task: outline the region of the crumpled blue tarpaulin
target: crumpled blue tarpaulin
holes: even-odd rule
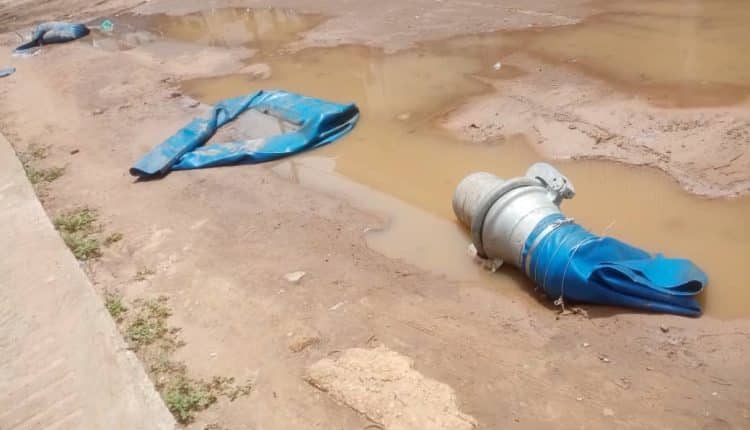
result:
[[[706,274],[688,260],[666,258],[659,254],[653,255],[612,238],[596,236],[560,214],[553,214],[538,224],[527,240],[522,253],[522,264],[528,275],[550,298],[609,305],[622,306],[660,312],[699,317],[702,311],[695,297],[709,281]],[[550,231],[545,237],[540,234]]]
[[[37,25],[33,31],[31,40],[15,48],[14,53],[21,54],[31,49],[44,44],[61,43],[71,41],[88,35],[90,31],[84,24],[61,22],[48,22]]]
[[[359,117],[357,105],[333,103],[280,90],[263,90],[249,95],[223,100],[215,105],[209,119],[196,118],[142,158],[129,170],[133,176],[150,177],[164,174],[170,170],[192,169],[237,164],[251,164],[273,160],[325,145],[342,137],[354,127]],[[259,148],[256,140],[204,145],[220,127],[235,119],[248,109],[254,109],[299,126],[298,130],[265,138]]]

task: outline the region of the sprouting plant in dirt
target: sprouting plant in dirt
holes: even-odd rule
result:
[[[164,401],[177,420],[182,423],[190,422],[194,417],[195,412],[205,409],[217,401],[216,394],[212,392],[206,384],[180,376],[178,376],[166,386],[163,395]]]
[[[123,303],[121,294],[117,291],[107,291],[104,295],[105,306],[108,311],[112,317],[116,322],[120,322],[123,318],[128,309]]]
[[[140,299],[131,303],[129,311],[120,314],[124,317],[118,320],[118,325],[130,346],[144,363],[150,376],[169,409],[178,421],[183,424],[193,422],[196,413],[209,407],[221,397],[225,397],[231,401],[250,393],[252,386],[252,381],[236,385],[234,378],[215,377],[208,381],[188,376],[187,366],[173,359],[174,352],[184,344],[179,338],[179,329],[168,326],[168,320],[172,313],[166,297],[161,297],[145,300]]]
[[[37,185],[41,183],[46,183],[53,182],[64,174],[66,168],[62,167],[40,168],[29,165],[24,165],[24,169],[28,178],[32,185]]]
[[[71,233],[76,233],[91,230],[98,217],[97,211],[89,208],[78,208],[64,213],[58,216],[54,220],[54,224],[56,228],[62,232]]]
[[[102,244],[108,246],[121,240],[123,236],[121,233],[113,233],[107,236],[102,242],[97,236],[100,232],[101,228],[97,225],[98,215],[97,210],[85,207],[71,210],[58,215],[53,220],[55,228],[59,231],[61,236],[68,247],[77,259],[84,261],[102,256],[101,248]]]
[[[98,239],[92,235],[96,232],[96,227],[95,223],[98,216],[95,210],[87,208],[79,208],[61,214],[54,218],[53,223],[60,233],[65,243],[77,259],[84,261],[93,258],[101,256],[101,245]]]
[[[171,315],[171,311],[166,305],[166,297],[160,297],[154,300],[140,301],[135,302],[136,314],[135,319],[129,323],[126,333],[126,338],[134,349],[138,349],[151,344],[158,340],[162,343],[169,339],[167,337],[170,333],[166,323],[167,318]]]
[[[123,238],[123,234],[118,232],[114,232],[107,236],[104,240],[104,245],[106,246],[110,246],[115,243],[121,241]]]
[[[46,158],[48,153],[48,147],[35,144],[30,144],[26,151],[19,153],[19,158],[30,182],[34,185],[53,182],[65,173],[65,167],[40,167],[35,164]]]
[[[134,278],[134,280],[138,281],[142,281],[147,279],[150,276],[154,275],[156,272],[152,269],[148,267],[144,266],[143,266],[138,269]]]
[[[19,160],[25,165],[34,162],[40,161],[46,159],[48,155],[48,146],[37,144],[39,143],[32,143],[27,146],[26,150],[17,153]]]

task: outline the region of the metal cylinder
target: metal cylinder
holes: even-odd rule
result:
[[[486,258],[499,259],[521,268],[521,253],[528,237],[539,222],[547,216],[561,212],[555,202],[557,196],[537,178],[523,177],[512,179],[507,181],[489,173],[480,172],[471,174],[461,181],[453,195],[453,209],[458,219],[472,230],[472,239],[479,255]]]

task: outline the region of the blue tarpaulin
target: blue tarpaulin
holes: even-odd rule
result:
[[[659,254],[653,255],[612,238],[594,235],[559,213],[548,217],[537,226],[526,241],[522,255],[522,265],[531,279],[551,298],[590,303],[614,305],[689,316],[700,316],[701,308],[695,297],[708,282],[706,274],[688,260],[666,258]]]
[[[249,95],[223,100],[215,105],[209,118],[196,118],[142,158],[129,170],[133,176],[148,177],[162,175],[171,170],[192,169],[237,164],[251,164],[273,160],[325,145],[338,139],[350,131],[356,123],[360,114],[355,104],[333,103],[280,90],[263,90]],[[298,126],[297,130],[264,138],[260,145],[254,140],[203,145],[214,135],[218,129],[249,109],[254,109]]]
[[[61,22],[48,22],[37,25],[33,30],[31,40],[15,48],[14,53],[21,54],[33,48],[46,44],[68,42],[88,35],[90,31],[84,24]]]

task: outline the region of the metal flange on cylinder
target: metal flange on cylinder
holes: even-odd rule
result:
[[[506,180],[489,173],[481,172],[470,174],[461,181],[454,194],[452,203],[454,212],[459,220],[471,230],[472,241],[479,257],[496,260],[501,260],[522,269],[522,251],[527,239],[537,225],[551,214],[560,214],[559,205],[563,199],[573,197],[574,189],[569,180],[553,167],[545,163],[537,163],[530,167],[525,176]]]

